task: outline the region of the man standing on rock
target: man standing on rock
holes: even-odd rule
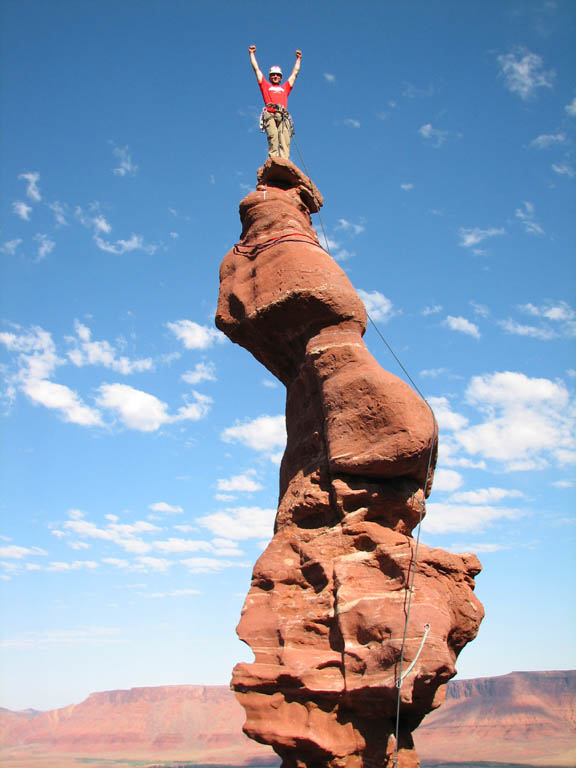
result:
[[[279,156],[289,159],[290,153],[290,142],[293,131],[293,126],[291,118],[287,110],[287,100],[300,69],[301,51],[296,49],[296,61],[292,73],[286,82],[282,85],[282,69],[278,66],[271,66],[269,74],[270,82],[265,79],[259,67],[255,56],[256,46],[250,44],[249,51],[251,64],[256,76],[265,104],[261,119],[261,126],[266,133],[268,141],[268,151],[269,157]]]

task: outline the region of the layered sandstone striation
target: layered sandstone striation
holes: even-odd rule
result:
[[[445,684],[455,674],[456,655],[476,634],[484,612],[472,590],[480,565],[475,555],[457,555],[420,546],[418,556],[413,535],[431,486],[437,447],[436,423],[429,407],[406,383],[381,368],[365,346],[366,309],[344,272],[320,245],[310,217],[324,202],[312,182],[288,160],[272,158],[258,171],[257,188],[240,202],[241,240],[222,260],[216,325],[230,338],[247,349],[286,385],[287,444],[280,471],[280,494],[274,537],[256,564],[237,634],[254,650],[254,663],[236,665],[231,683],[246,712],[245,732],[258,741],[272,745],[286,768],[353,768],[397,765],[403,768],[419,765],[411,734],[425,715],[443,701]],[[401,685],[399,741],[395,742],[397,696],[408,595],[414,572],[412,603],[402,670],[418,659]],[[428,624],[430,630],[418,655]]]

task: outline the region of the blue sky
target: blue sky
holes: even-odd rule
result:
[[[254,561],[271,535],[283,441],[284,389],[248,353],[223,338],[213,326],[220,260],[239,237],[238,202],[255,184],[256,169],[266,158],[266,142],[257,125],[262,100],[247,55],[252,42],[263,70],[276,63],[290,73],[296,47],[303,50],[302,69],[289,103],[304,164],[326,199],[322,215],[331,251],[360,292],[385,336],[435,410],[442,430],[439,468],[422,533],[425,544],[479,554],[484,566],[476,590],[488,613],[478,637],[459,657],[460,678],[574,666],[574,414],[576,313],[574,308],[576,63],[573,45],[576,7],[567,0],[357,2],[271,3],[180,0],[2,0],[1,310],[0,345],[2,355],[1,656],[0,706],[50,708],[80,701],[92,691],[143,685],[227,683],[234,662],[252,657],[234,633]],[[384,368],[402,374],[372,328],[365,340]]]

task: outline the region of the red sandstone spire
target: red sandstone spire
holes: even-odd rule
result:
[[[475,555],[456,555],[422,546],[415,564],[415,543],[411,536],[431,486],[437,448],[435,422],[429,407],[406,383],[381,368],[361,340],[366,327],[366,310],[346,275],[320,245],[309,216],[321,207],[323,199],[311,181],[288,160],[272,158],[258,172],[258,186],[239,205],[243,228],[240,242],[223,258],[216,325],[230,338],[247,349],[287,386],[286,418],[288,439],[280,473],[280,496],[274,537],[256,564],[237,634],[254,650],[255,663],[235,666],[232,685],[247,714],[245,733],[261,742],[270,744],[283,759],[283,768],[382,768],[394,765],[398,669],[402,650],[411,567],[416,569],[404,656],[404,672],[416,660],[401,686],[398,768],[418,766],[411,734],[426,714],[443,701],[445,683],[454,675],[457,653],[476,635],[484,610],[472,591],[480,565]],[[431,627],[418,656],[426,625]]]

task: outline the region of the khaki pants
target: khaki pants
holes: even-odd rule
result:
[[[288,118],[282,119],[282,115],[278,112],[274,113],[267,112],[264,118],[264,126],[268,141],[268,151],[269,157],[279,156],[284,158],[289,159],[290,153],[291,127]]]

